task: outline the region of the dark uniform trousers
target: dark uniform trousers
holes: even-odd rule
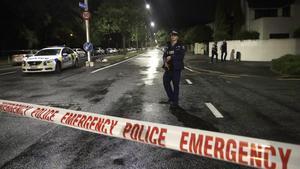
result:
[[[213,63],[214,56],[216,56],[216,62],[218,62],[218,58],[217,45],[214,45],[212,49],[212,52],[211,63]]]
[[[226,62],[227,52],[227,43],[226,42],[222,44],[221,49],[221,61],[222,61]]]
[[[181,70],[175,70],[171,71],[165,71],[164,75],[163,76],[163,82],[165,90],[170,101],[171,101],[175,104],[178,104],[179,96],[179,87],[181,75]],[[173,90],[172,88],[171,83],[172,81],[173,86]]]
[[[185,53],[185,49],[183,45],[177,43],[173,46],[169,43],[164,53],[163,59],[165,63],[167,56],[171,56],[171,62],[169,71],[163,64],[163,68],[165,68],[165,71],[163,77],[163,82],[164,88],[170,101],[174,104],[178,104],[179,96],[179,87],[181,75],[181,71],[184,69],[184,65],[183,61]],[[171,82],[173,86],[173,88],[172,89]]]

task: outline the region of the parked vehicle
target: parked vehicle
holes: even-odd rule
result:
[[[127,48],[127,51],[136,51],[136,48],[130,47],[131,48]]]
[[[105,50],[106,54],[112,54],[113,53],[113,49],[112,48],[108,48]]]
[[[86,53],[83,49],[79,48],[74,48],[73,50],[77,53],[80,58],[86,57],[88,55]]]
[[[105,54],[105,50],[100,47],[96,47],[94,50],[94,54],[98,55],[102,55]]]
[[[54,71],[59,73],[63,69],[70,67],[78,67],[79,63],[78,62],[78,54],[70,48],[68,47],[48,47],[50,48],[46,48],[42,49],[32,56],[25,58],[22,64],[22,70],[24,73],[33,72],[49,72]]]
[[[118,53],[120,51],[118,49],[114,48],[112,48],[112,53]]]
[[[24,58],[32,56],[36,51],[37,50],[19,50],[21,51],[17,51],[12,55],[11,55],[9,59],[10,59],[10,61],[11,65],[15,66],[17,65],[21,65],[22,63]]]

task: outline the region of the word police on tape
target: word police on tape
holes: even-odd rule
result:
[[[103,115],[91,113],[37,105],[10,101],[0,100],[0,112],[5,112],[37,119],[62,125],[78,129],[115,137],[126,139],[134,141],[185,152],[201,156],[225,161],[238,164],[257,168],[276,169],[299,169],[300,163],[300,145],[291,144],[259,139],[207,131],[161,124],[134,120]]]

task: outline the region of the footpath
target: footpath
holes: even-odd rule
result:
[[[218,62],[210,63],[210,58],[206,55],[196,55],[189,53],[187,53],[185,57],[185,66],[189,68],[204,72],[222,74],[227,74],[246,75],[257,76],[272,77],[281,76],[270,70],[272,69],[271,68],[271,62],[257,62],[243,61],[239,62],[231,61],[221,62],[220,57]]]
[[[91,57],[91,59],[94,63],[94,67],[91,68],[95,70],[97,69],[112,65],[132,58],[136,56],[145,52],[145,50],[138,50],[140,51],[135,51],[129,52],[125,54],[106,55],[96,55]],[[86,59],[80,62],[82,62],[82,64],[85,64]]]

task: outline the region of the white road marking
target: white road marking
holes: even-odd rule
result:
[[[11,72],[1,73],[0,76],[4,75],[13,74],[17,72],[18,71],[15,71]]]
[[[285,81],[299,81],[300,79],[300,78],[280,78],[276,80]]]
[[[193,84],[189,79],[185,79],[188,84],[191,85]]]
[[[240,78],[240,76],[238,75],[233,75],[227,74],[229,75],[221,75],[219,76],[224,77],[227,78],[225,77],[230,78]]]
[[[185,66],[184,68],[192,72],[193,72],[195,71]]]
[[[102,70],[104,70],[117,65],[122,64],[122,63],[127,62],[133,59],[138,56],[140,55],[138,55],[136,56],[125,60],[111,65],[101,68],[98,69],[91,72],[92,74]]]
[[[0,68],[0,70],[11,70],[20,69],[22,67],[20,66],[16,66],[12,67],[14,66],[10,66],[8,67]]]
[[[0,69],[9,67],[13,67],[10,65],[2,65],[1,64]]]
[[[211,111],[216,118],[223,118],[223,115],[210,103],[205,103],[206,105]]]

